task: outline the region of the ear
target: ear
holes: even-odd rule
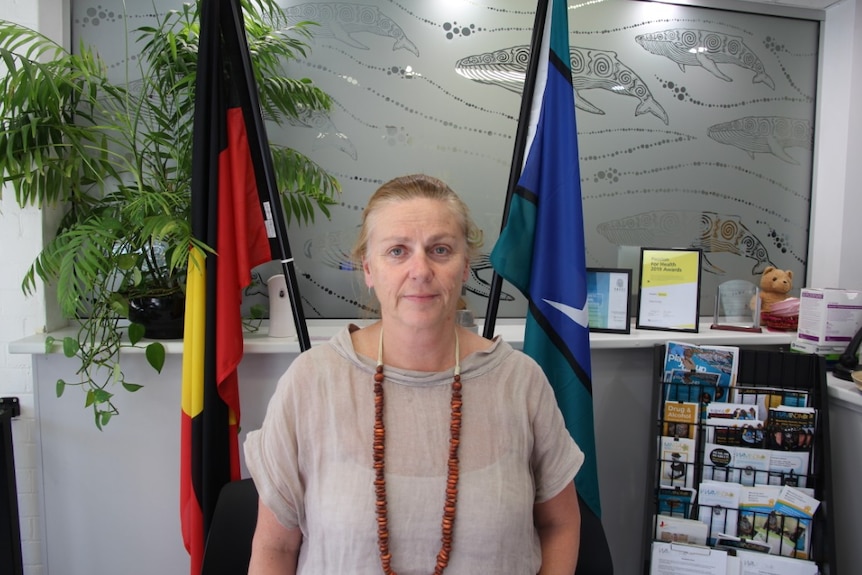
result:
[[[776,268],[773,266],[767,266],[763,272],[762,272],[764,275],[775,270]]]
[[[362,266],[364,277],[365,283],[368,288],[373,288],[374,286],[369,264],[368,263],[367,259],[363,257],[362,262]]]
[[[793,276],[793,272],[791,270],[787,270],[786,275],[787,273],[787,278],[792,280]]]

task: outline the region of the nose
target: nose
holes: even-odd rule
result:
[[[427,254],[421,251],[417,251],[412,257],[411,260],[410,275],[412,279],[426,280],[432,276],[433,274],[429,259]]]

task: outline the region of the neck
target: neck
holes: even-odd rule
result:
[[[377,328],[383,332],[383,344],[386,351],[385,364],[407,370],[434,372],[450,369],[455,365],[454,351],[457,328],[453,322],[444,326],[427,329],[416,330],[395,326],[381,322]]]

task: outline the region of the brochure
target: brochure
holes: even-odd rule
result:
[[[738,484],[712,481],[704,481],[698,487],[698,519],[708,526],[709,531],[708,544],[715,545],[716,536],[720,533],[736,536],[737,532],[739,496],[742,486]]]
[[[754,448],[760,448],[764,447],[766,427],[760,420],[747,421],[725,420],[718,419],[708,421],[706,440],[722,445],[739,446]]]
[[[812,452],[816,418],[816,410],[811,407],[801,407],[780,406],[770,408],[767,423],[766,446],[771,449],[786,451]]]
[[[734,458],[734,447],[721,445],[712,443],[706,443],[704,447],[703,470],[703,479],[723,482],[732,481],[733,473],[732,467]]]
[[[699,345],[675,341],[667,341],[664,370],[668,377],[672,371],[679,370],[683,372],[712,373],[719,375],[717,383],[720,387],[729,388],[735,384],[738,371],[739,348],[733,346]]]
[[[726,534],[719,534],[716,539],[716,543],[715,547],[719,549],[736,551],[737,550],[744,550],[762,553],[769,553],[771,548],[764,543],[749,539],[731,536]]]
[[[727,401],[730,393],[730,387],[734,385],[738,370],[739,348],[730,346],[698,345],[675,341],[667,341],[664,365],[664,379],[668,384],[666,400],[694,401],[706,404],[716,401]]]
[[[770,451],[764,449],[752,448],[745,446],[737,446],[734,448],[733,469],[733,476],[731,480],[739,483],[744,486],[751,486],[768,483],[768,475],[771,458]]]
[[[801,559],[808,559],[810,552],[810,531],[812,519],[820,503],[817,499],[809,496],[791,486],[785,486],[781,488],[773,510],[779,515],[780,534],[794,543],[793,552],[778,554],[791,556]]]
[[[697,424],[699,417],[699,404],[695,402],[671,401],[666,401],[664,406],[663,435],[670,437],[680,437],[696,439],[697,429]]]
[[[700,521],[673,516],[657,515],[655,519],[656,532],[655,533],[655,539],[660,541],[672,543],[684,543],[700,545],[705,545],[707,537],[707,526]]]
[[[654,541],[652,545],[652,550],[649,571],[651,575],[677,575],[691,573],[694,568],[699,575],[728,575],[728,555],[726,551],[702,546]]]
[[[657,489],[658,507],[658,514],[679,517],[689,519],[692,515],[692,506],[694,502],[696,493],[694,488],[682,486],[666,486],[662,485]]]
[[[788,389],[773,387],[762,387],[743,384],[737,384],[732,393],[732,401],[736,403],[752,405],[758,410],[756,419],[765,421],[768,417],[770,408],[782,405],[794,407],[808,407],[809,391],[801,389]]]
[[[726,389],[719,385],[720,376],[714,373],[692,372],[677,369],[666,372],[667,390],[666,401],[698,402],[705,405],[717,399],[722,399],[727,396]]]
[[[816,562],[775,556],[742,550],[738,550],[736,555],[739,565],[739,575],[773,575],[779,573],[783,575],[818,575],[819,568]]]
[[[707,418],[722,419],[730,419],[736,421],[754,421],[759,419],[756,406],[746,404],[729,402],[711,402],[706,408]]]
[[[771,450],[769,460],[769,479],[768,484],[773,485],[787,485],[795,487],[806,487],[806,482],[809,471],[809,454],[806,452],[795,452],[779,451]]]
[[[751,485],[767,483],[769,476],[770,451],[766,450],[750,448],[741,446],[731,446],[712,443],[706,443],[704,447],[703,470],[703,480],[735,482],[744,485]]]
[[[694,474],[696,447],[695,441],[689,438],[671,437],[661,436],[659,440],[659,456],[661,460],[661,472],[660,483],[664,485],[694,487]]]
[[[745,486],[740,490],[739,501],[739,515],[737,535],[751,540],[765,531],[769,514],[773,512],[775,504],[782,488],[778,486],[760,485],[756,486]]]

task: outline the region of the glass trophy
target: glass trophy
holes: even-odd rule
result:
[[[711,328],[716,329],[752,332],[761,332],[760,321],[760,309],[759,286],[745,280],[729,280],[718,285],[716,293],[714,318]]]

